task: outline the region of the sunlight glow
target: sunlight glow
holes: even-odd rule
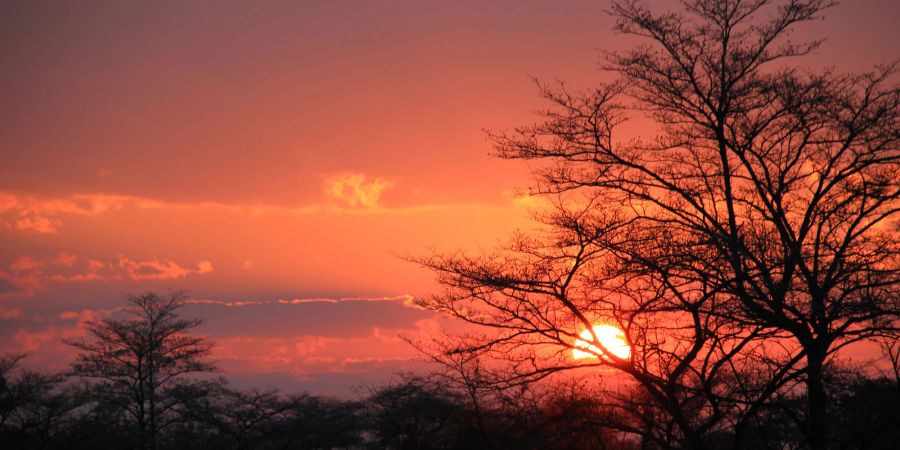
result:
[[[617,357],[624,359],[630,355],[630,347],[625,340],[624,333],[619,329],[610,325],[597,325],[593,327],[594,333],[602,346],[609,352]],[[604,354],[604,351],[592,344],[593,338],[589,329],[585,329],[579,336],[582,338],[576,341],[573,351],[573,359],[595,358],[599,355]]]

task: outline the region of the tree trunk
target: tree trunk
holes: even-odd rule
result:
[[[818,349],[811,349],[807,356],[807,419],[806,428],[807,439],[811,450],[825,450],[828,446],[827,397],[823,380],[824,352]]]
[[[142,450],[147,450],[147,421],[145,405],[145,386],[143,374],[143,366],[141,358],[139,356],[137,360],[138,384],[138,388],[134,399],[137,405],[138,438],[139,442],[139,448]]]
[[[705,450],[706,446],[701,436],[694,432],[689,432],[686,437],[686,441],[692,450]]]
[[[157,450],[158,447],[157,442],[157,419],[155,388],[151,381],[149,396],[150,423],[149,424],[149,446],[150,450]]]

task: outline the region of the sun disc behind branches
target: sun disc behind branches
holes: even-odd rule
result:
[[[619,328],[609,325],[595,325],[593,330],[601,346],[593,345],[593,337],[590,330],[586,329],[579,335],[580,339],[576,340],[573,355],[574,359],[596,358],[607,353],[600,346],[605,348],[611,354],[619,358],[626,359],[630,354],[630,347],[625,340],[624,334]]]

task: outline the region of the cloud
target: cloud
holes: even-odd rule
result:
[[[394,335],[381,332],[376,328],[370,328],[366,334],[348,337],[313,335],[287,336],[253,336],[241,335],[218,338],[213,357],[226,363],[229,369],[244,372],[289,372],[297,375],[318,372],[345,373],[353,371],[361,363],[370,363],[396,361],[415,361],[422,358],[416,349]],[[417,334],[415,325],[406,332]]]
[[[228,307],[237,307],[257,305],[263,304],[267,304],[270,302],[250,301],[222,301],[218,300],[198,299],[190,299],[184,302],[188,304],[207,305],[214,305]]]
[[[118,308],[112,309],[83,309],[79,311],[64,311],[59,314],[59,319],[66,320],[75,320],[78,326],[82,326],[88,322],[94,321],[111,316]]]
[[[57,257],[56,262],[61,265],[66,267],[70,267],[75,264],[77,260],[77,256],[73,254],[66,252],[60,252]]]
[[[213,264],[208,260],[200,260],[194,270],[183,266],[169,259],[151,259],[140,261],[130,259],[119,254],[118,262],[118,266],[122,271],[113,275],[112,279],[119,279],[126,277],[134,281],[155,280],[168,280],[184,278],[190,275],[201,275],[208,274],[213,272]]]
[[[242,300],[230,301],[207,299],[190,299],[185,303],[192,304],[215,305],[230,307],[235,307],[261,305],[271,305],[275,304],[286,305],[294,305],[318,303],[333,303],[366,302],[397,302],[409,307],[418,308],[422,309],[414,303],[414,297],[408,293],[395,296],[371,297],[353,297],[331,298],[299,298],[255,301],[253,300]]]
[[[114,313],[117,309],[84,309],[79,311],[65,311],[54,317],[46,317],[37,321],[33,316],[19,327],[6,339],[0,340],[0,353],[28,353],[28,362],[44,370],[53,371],[64,371],[75,355],[71,347],[64,343],[65,339],[76,339],[86,337],[88,333],[86,323],[90,321],[108,317]]]
[[[191,270],[183,267],[173,261],[166,259],[153,259],[142,261],[135,261],[120,255],[118,263],[119,267],[127,277],[135,281],[152,280],[166,280],[183,278],[190,274]]]
[[[0,319],[5,320],[21,320],[25,317],[23,311],[21,308],[13,307],[11,308],[0,305]]]
[[[291,336],[300,334],[346,338],[368,336],[377,328],[381,335],[394,335],[401,330],[412,328],[417,321],[435,317],[436,313],[407,306],[403,303],[407,296],[398,296],[368,299],[351,299],[329,298],[266,300],[237,300],[191,299],[184,315],[204,317],[207,321],[203,331],[213,338],[222,338],[237,335],[262,337],[269,336]]]
[[[54,257],[40,259],[27,255],[20,256],[8,265],[8,272],[0,269],[0,298],[16,296],[20,297],[33,295],[36,290],[45,289],[49,284],[66,283],[79,283],[99,281],[119,281],[128,280],[137,282],[149,280],[168,280],[184,278],[191,275],[203,275],[213,272],[213,264],[208,260],[200,260],[194,270],[169,259],[154,258],[143,260],[135,260],[120,254],[114,261],[80,257],[69,252],[60,252]]]
[[[23,296],[27,294],[27,289],[24,288],[17,283],[12,275],[1,270],[0,271],[0,299],[11,297]]]
[[[73,215],[93,215],[112,210],[120,209],[134,198],[129,197],[104,195],[75,195],[67,197],[51,197],[29,194],[6,192],[0,192],[0,223],[10,229],[37,234],[56,234],[63,223],[58,216],[66,214]]]
[[[229,374],[253,374],[264,377],[268,374],[288,374],[299,379],[326,381],[331,373],[339,377],[355,374],[364,378],[373,371],[389,374],[402,368],[413,367],[422,359],[417,350],[398,336],[403,335],[424,339],[435,334],[440,319],[426,315],[421,311],[405,308],[402,304],[407,295],[371,299],[315,299],[311,302],[284,304],[276,301],[259,308],[236,310],[220,306],[239,306],[242,302],[225,302],[209,300],[192,300],[188,303],[218,307],[218,315],[212,310],[185,309],[184,317],[204,317],[208,323],[192,333],[210,337],[215,343],[212,356]],[[92,309],[64,310],[42,317],[33,314],[26,316],[22,311],[0,309],[0,317],[10,319],[6,325],[9,334],[0,339],[0,352],[29,352],[29,362],[46,370],[64,370],[76,353],[62,339],[87,337],[85,323],[107,317],[120,317],[123,307],[113,307],[106,309]],[[333,317],[343,317],[344,324],[336,324],[321,308],[333,310]],[[248,327],[234,326],[254,322]],[[260,330],[259,323],[268,324]],[[343,383],[344,388],[355,383]]]
[[[380,207],[380,200],[382,192],[393,185],[391,181],[381,178],[376,178],[368,183],[364,174],[344,174],[331,177],[326,181],[327,192],[332,199],[338,201],[341,205],[356,208],[374,209]]]
[[[381,202],[384,191],[393,186],[393,182],[381,177],[370,180],[363,174],[351,173],[332,176],[325,179],[324,188],[328,198],[326,202],[293,206],[211,202],[206,201],[185,203],[133,196],[97,194],[77,194],[62,196],[47,196],[23,192],[0,191],[0,227],[26,234],[51,235],[60,233],[67,222],[74,217],[90,217],[112,212],[155,209],[171,215],[186,210],[199,210],[257,217],[273,214],[284,215],[338,214],[387,214],[410,215],[450,210],[470,211],[503,210],[520,207],[523,199],[508,195],[510,201],[503,204],[453,203],[421,204],[387,208]]]
[[[332,298],[306,298],[284,299],[277,300],[279,304],[284,304],[325,303],[354,302],[398,302],[405,306],[420,309],[424,309],[414,302],[415,298],[409,294],[402,294],[395,296],[373,297],[351,297],[331,299]]]
[[[32,271],[41,267],[45,264],[40,262],[29,256],[25,255],[18,258],[11,264],[10,264],[9,268],[15,272],[23,272]]]
[[[39,234],[54,234],[62,224],[60,220],[52,218],[39,216],[26,216],[20,217],[11,222],[14,228],[20,231],[33,232]]]
[[[207,260],[202,260],[198,263],[196,273],[199,274],[207,274],[213,272],[213,266],[211,262]]]

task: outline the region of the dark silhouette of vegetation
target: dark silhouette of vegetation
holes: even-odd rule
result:
[[[289,395],[270,390],[236,389],[220,378],[181,383],[170,390],[169,425],[158,430],[154,443],[160,449],[559,449],[667,449],[667,445],[622,429],[628,418],[619,416],[609,393],[578,380],[482,390],[478,418],[463,386],[448,382],[444,373],[426,376],[401,375],[393,384],[366,389],[358,399],[343,400],[309,395]],[[20,356],[3,357],[0,374],[0,438],[7,449],[141,449],[127,407],[101,386],[82,383],[75,378],[39,374],[19,368]],[[897,407],[900,392],[895,379],[884,377],[862,377],[848,370],[835,376],[829,398],[842,414],[833,416],[832,435],[836,447],[855,449],[893,449],[900,438],[900,412]],[[785,395],[761,408],[743,433],[744,449],[804,448],[802,394]],[[716,449],[732,448],[733,432],[724,427],[709,435],[706,445]],[[652,401],[632,396],[632,404],[646,415],[659,414]],[[632,425],[642,426],[653,422],[647,418]]]
[[[190,336],[187,332],[203,323],[198,319],[182,319],[176,312],[183,304],[184,294],[175,292],[167,296],[151,293],[141,295],[129,297],[125,313],[129,316],[123,319],[107,318],[91,321],[87,323],[88,339],[71,339],[66,342],[80,351],[72,369],[73,375],[100,380],[93,388],[105,391],[104,400],[118,404],[127,414],[135,431],[134,435],[141,449],[156,449],[158,432],[172,424],[175,416],[168,413],[176,404],[170,392],[188,374],[214,371],[216,366],[204,360],[213,345],[205,338]]]
[[[209,373],[216,367],[206,358],[212,343],[187,333],[200,322],[179,317],[182,294],[163,296],[151,293],[130,297],[124,315],[87,323],[92,338],[71,342],[84,351],[75,359],[71,373],[43,374],[21,368],[25,354],[0,357],[0,440],[5,448],[28,449],[224,449],[247,450],[292,449],[660,449],[686,446],[670,414],[639,382],[610,388],[597,383],[595,373],[581,378],[550,377],[532,382],[510,382],[509,372],[485,365],[482,355],[448,351],[434,357],[440,369],[429,375],[399,374],[396,382],[364,390],[356,399],[340,399],[230,386],[226,379],[183,375]],[[850,366],[828,368],[829,406],[843,414],[831,416],[831,439],[842,448],[893,449],[900,438],[900,378],[897,374],[896,340],[886,338],[881,344],[891,366],[879,373]],[[741,427],[720,426],[703,433],[703,445],[709,448],[802,448],[805,444],[805,396],[802,390],[779,390],[755,408],[752,417],[733,416],[745,421]],[[707,397],[692,404],[697,421],[704,424]],[[761,363],[760,377],[771,367]],[[752,379],[743,377],[741,387]]]
[[[536,381],[564,371],[609,368],[631,379],[635,390],[612,399],[618,427],[655,446],[698,449],[721,445],[726,435],[734,448],[746,447],[763,422],[778,424],[786,441],[818,450],[838,446],[837,393],[827,377],[841,349],[856,342],[896,341],[900,311],[900,241],[895,221],[900,210],[900,96],[894,64],[858,75],[800,71],[787,63],[818,48],[820,42],[795,43],[786,36],[799,24],[817,19],[833,3],[820,0],[685,0],[679,12],[660,12],[640,1],[613,1],[609,12],[617,18],[616,30],[648,42],[629,51],[607,53],[605,68],[620,78],[589,92],[571,92],[564,86],[538,86],[551,105],[538,124],[491,135],[500,158],[534,160],[538,181],[531,191],[555,203],[555,209],[538,213],[544,232],[516,234],[507,246],[483,255],[438,254],[417,260],[437,273],[445,292],[419,301],[421,306],[453,315],[488,331],[461,337],[428,350],[433,358],[452,368],[459,360],[485,357],[507,363],[494,381],[511,385]],[[592,330],[587,340],[580,336],[599,322],[620,327],[632,353],[617,357]],[[640,139],[617,139],[619,126],[636,115],[653,124]],[[570,353],[577,348],[595,357],[574,360]]]

